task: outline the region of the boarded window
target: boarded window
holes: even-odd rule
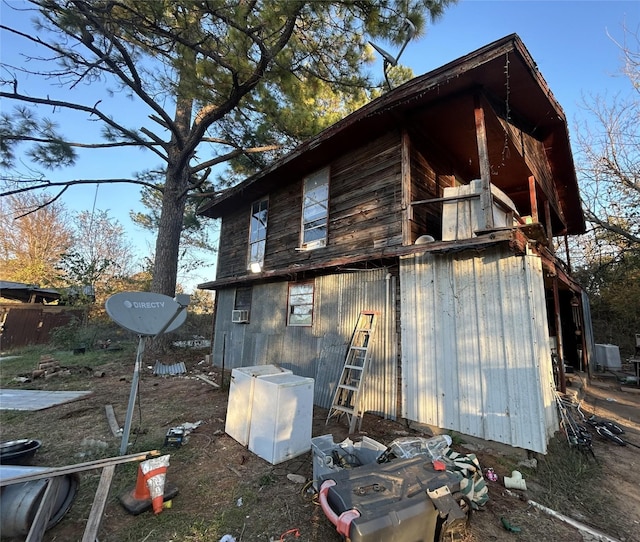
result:
[[[252,295],[252,287],[241,287],[236,289],[234,305],[234,310],[245,310],[250,311],[251,307]]]
[[[293,326],[311,326],[313,322],[314,282],[306,282],[304,283],[295,283],[289,285],[288,307],[288,325]]]
[[[326,246],[327,238],[328,212],[329,186],[329,168],[325,168],[305,178],[303,187],[304,191],[303,196],[302,223],[301,248],[311,249]]]
[[[259,272],[262,268],[264,262],[264,258],[266,242],[267,227],[268,205],[268,199],[264,199],[253,203],[251,212],[249,246],[247,268],[255,272]]]

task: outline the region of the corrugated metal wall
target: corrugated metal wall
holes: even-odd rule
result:
[[[232,324],[231,319],[235,294],[235,289],[218,290],[217,295],[217,311],[213,350],[213,361],[216,366],[223,366],[223,348],[225,368],[267,364],[276,364],[292,370],[299,375],[316,379],[314,403],[325,408],[330,406],[354,327],[361,310],[380,311],[372,352],[372,358],[363,389],[365,409],[393,419],[397,416],[397,339],[395,325],[396,278],[390,275],[386,268],[372,270],[347,272],[315,278],[314,323],[312,327],[291,327],[286,325],[288,282],[255,285],[253,289],[250,320],[250,324]]]
[[[403,397],[403,416],[411,420],[539,452],[546,453],[548,438],[558,427],[553,393],[554,385],[548,338],[546,309],[541,261],[536,256],[516,256],[505,248],[496,247],[480,253],[472,252],[432,255],[428,253],[402,258],[400,266]]]

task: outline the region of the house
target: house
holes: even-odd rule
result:
[[[329,409],[359,311],[376,311],[380,314],[362,397],[365,410],[390,419],[402,418],[546,454],[548,438],[558,429],[554,390],[565,388],[564,370],[588,370],[592,343],[587,297],[571,277],[569,262],[561,261],[553,246],[585,230],[565,116],[519,37],[512,34],[386,93],[300,146],[268,168],[206,202],[199,214],[222,220],[216,279],[198,287],[216,291],[213,362],[226,368],[274,363],[315,379],[315,404]]]

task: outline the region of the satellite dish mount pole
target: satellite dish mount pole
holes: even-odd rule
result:
[[[146,336],[139,335],[139,341],[134,368],[126,418],[122,438],[120,449],[120,455],[125,455],[127,450],[131,425],[136,398],[138,391],[139,379],[142,356],[144,352]]]

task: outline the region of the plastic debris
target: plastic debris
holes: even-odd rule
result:
[[[493,468],[487,468],[485,472],[485,475],[487,479],[493,482],[495,482],[498,480],[498,476],[495,472]]]
[[[508,531],[514,533],[518,533],[522,531],[519,527],[513,526],[510,523],[506,518],[502,517],[501,522],[504,528]]]
[[[515,469],[512,473],[511,477],[504,477],[504,484],[505,488],[510,489],[516,489],[526,491],[526,483],[520,472]]]
[[[225,534],[219,541],[220,542],[236,542],[236,540],[233,536],[229,534]]]

